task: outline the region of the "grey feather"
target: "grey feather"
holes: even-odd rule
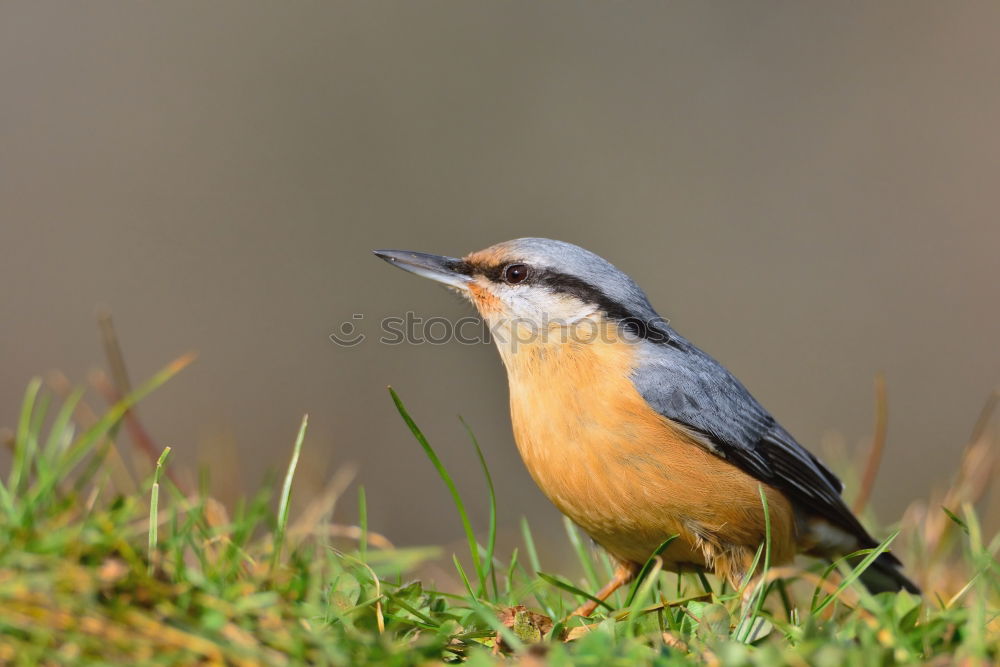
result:
[[[835,475],[801,445],[767,412],[735,377],[715,360],[672,330],[669,334],[674,345],[666,346],[645,342],[641,344],[640,358],[632,378],[637,390],[658,413],[700,434],[710,442],[713,451],[758,479],[782,490],[802,509],[820,516],[849,531],[858,538],[860,547],[871,547],[875,543],[841,499],[842,485]]]

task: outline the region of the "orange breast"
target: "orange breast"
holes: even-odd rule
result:
[[[764,537],[765,527],[757,480],[707,450],[688,431],[653,411],[628,379],[635,360],[635,343],[619,337],[613,324],[608,324],[598,337],[578,342],[539,341],[503,355],[509,378],[512,420],[516,442],[530,474],[550,500],[619,560],[642,563],[668,535],[680,535],[664,556],[668,566],[691,563],[736,580],[743,575]],[[794,514],[786,498],[776,489],[765,486],[772,525],[772,562],[781,562],[794,557]]]

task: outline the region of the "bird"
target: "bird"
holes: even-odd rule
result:
[[[834,473],[781,426],[729,370],[676,331],[655,309],[635,281],[604,258],[571,243],[543,238],[521,238],[496,244],[460,258],[411,251],[377,250],[373,254],[399,268],[441,283],[470,300],[487,324],[507,372],[512,428],[516,445],[530,475],[547,498],[610,555],[615,564],[613,579],[574,613],[587,617],[619,587],[629,583],[666,540],[674,538],[659,555],[666,570],[712,572],[736,588],[756,575],[754,560],[770,526],[770,563],[789,563],[799,552],[830,561],[879,545],[842,500],[843,485]],[[905,590],[919,595],[919,588],[904,575],[899,559],[884,550],[861,575],[860,580],[872,592]]]

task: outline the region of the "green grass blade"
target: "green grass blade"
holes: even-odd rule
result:
[[[975,600],[968,606],[969,616],[968,630],[969,634],[969,653],[986,662],[989,658],[989,653],[987,636],[988,616],[995,618],[999,615],[997,611],[987,612],[985,595],[977,595]],[[965,501],[962,506],[968,538],[964,550],[968,561],[988,567],[994,566],[998,563],[984,548],[980,522],[971,503]]]
[[[9,520],[13,520],[15,516],[16,510],[10,494],[5,485],[0,480],[0,507],[7,516]]]
[[[600,582],[597,576],[593,561],[588,552],[586,546],[581,539],[579,532],[576,526],[569,518],[564,516],[563,518],[564,528],[583,570],[589,586],[594,589],[600,588]]]
[[[541,568],[540,562],[538,557],[530,527],[526,517],[522,517],[520,524],[522,536],[524,542],[530,568],[533,574],[539,572]]]
[[[599,605],[611,611],[612,607],[606,602],[587,592],[577,587],[571,583],[556,576],[539,571],[536,573],[539,578],[548,583],[556,587],[588,600],[595,602]]]
[[[658,546],[646,561],[632,582],[629,592],[625,602],[625,606],[631,606],[635,598],[637,592],[642,582],[657,563],[657,559],[670,544],[679,537],[675,534],[670,536]]]
[[[51,395],[46,392],[39,395],[31,420],[28,431],[25,467],[22,473],[27,487],[28,477],[34,467],[36,475],[47,473],[53,463],[42,456],[41,437],[43,427],[51,402]]]
[[[359,485],[358,492],[358,509],[360,533],[359,544],[359,557],[362,562],[366,562],[367,557],[368,535],[368,529],[367,506],[365,489],[363,485]]]
[[[514,547],[506,573],[505,588],[506,588],[505,593],[508,597],[508,604],[514,605],[514,600],[510,599],[510,597],[514,588],[514,577],[517,569],[519,552],[517,547]]]
[[[480,590],[485,590],[486,582],[481,562],[477,541],[461,497],[449,473],[424,435],[407,411],[397,393],[390,386],[389,391],[397,410],[411,432],[422,448],[448,489],[462,522],[474,566],[479,577]]]
[[[698,580],[701,585],[704,592],[712,594],[714,593],[713,589],[711,585],[704,572],[699,571],[695,573]]]
[[[456,554],[453,554],[453,562],[460,577],[466,589],[469,598],[475,602],[478,602],[478,598],[473,590],[469,580]]]
[[[488,534],[485,561],[486,575],[491,579],[495,597],[499,596],[494,560],[497,526],[497,506],[494,486],[490,472],[477,438],[472,430],[462,417],[459,417],[473,444],[483,473],[487,484],[489,499],[489,515]],[[486,591],[481,591],[480,595],[485,595]]]
[[[42,456],[49,460],[55,459],[58,453],[58,449],[63,445],[73,414],[85,391],[84,387],[76,387],[67,398],[58,411],[50,429],[48,437],[42,449]]]
[[[758,547],[750,566],[741,581],[738,590],[733,592],[740,598],[753,578],[753,574],[757,569],[763,555],[765,548],[765,544],[761,543]]]
[[[433,628],[438,628],[441,624],[437,621],[410,604],[404,599],[391,593],[387,593],[386,596],[391,602],[401,607],[423,621],[424,623]]]
[[[156,463],[151,490],[148,537],[148,572],[151,576],[155,570],[156,559],[155,555],[158,543],[158,524],[159,482],[161,473],[166,460],[170,453],[171,449],[168,445],[161,454]]]
[[[758,582],[751,603],[745,606],[735,634],[737,640],[746,643],[753,642],[754,636],[755,621],[759,617],[770,585],[766,582],[770,564],[771,540],[771,523],[767,497],[763,485],[757,484],[764,514],[765,528],[765,538],[763,546],[763,569],[758,576]],[[753,565],[748,575],[753,576],[758,560],[755,556]]]
[[[820,600],[820,596],[823,592],[822,586],[818,585],[814,588],[808,609],[812,610],[816,608]],[[823,582],[829,579],[830,575],[836,570],[837,566],[835,562],[831,562],[824,567],[821,574],[819,575],[819,579]]]
[[[274,536],[271,560],[270,566],[272,570],[277,566],[283,546],[286,527],[288,522],[290,507],[290,500],[292,485],[308,423],[308,415],[304,415],[294,444],[292,456],[283,482],[278,511],[278,521]]]
[[[30,443],[34,440],[31,430],[32,416],[35,410],[42,382],[40,378],[33,378],[29,383],[24,396],[15,437],[14,453],[7,485],[7,489],[12,497],[17,497],[22,480],[27,478],[34,451]]]
[[[968,534],[968,527],[966,523],[959,517],[953,512],[946,507],[942,506],[941,508],[951,521],[960,527],[962,531]]]
[[[839,597],[839,595],[851,585],[882,553],[886,552],[891,544],[901,531],[897,530],[891,534],[876,548],[870,550],[864,550],[854,553],[858,554],[868,552],[867,556],[846,576],[834,592],[829,594],[819,605],[812,610],[814,617],[820,613],[835,600]]]
[[[626,605],[629,609],[627,619],[625,636],[631,636],[636,623],[641,615],[642,610],[646,606],[663,566],[663,560],[658,556],[662,551],[661,547],[651,558],[647,560],[647,564],[652,563],[648,569],[644,565],[641,579],[635,578],[639,585],[634,594],[630,594],[630,599]]]
[[[981,526],[970,502],[966,501],[962,503],[963,514],[966,516],[964,521],[965,531],[968,536],[968,547],[974,553],[983,551],[982,531]]]

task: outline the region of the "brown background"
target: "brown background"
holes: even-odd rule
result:
[[[371,248],[392,247],[458,254],[525,234],[570,240],[602,254],[633,275],[678,329],[727,364],[802,442],[815,449],[834,431],[856,452],[872,431],[872,376],[884,370],[890,393],[890,441],[874,504],[885,521],[950,474],[986,395],[1000,379],[997,267],[1000,244],[1000,3],[924,2],[261,2],[206,0],[197,2],[5,2],[0,8],[0,362],[0,424],[12,426],[26,380],[55,366],[78,381],[103,360],[93,314],[101,303],[113,309],[134,379],[142,379],[180,352],[196,348],[200,361],[144,405],[140,414],[160,444],[172,444],[180,464],[208,461],[225,492],[251,488],[266,468],[285,464],[301,413],[312,414],[298,501],[342,463],[357,461],[368,492],[372,527],[403,543],[446,542],[461,534],[443,488],[393,410],[384,386],[395,385],[467,492],[478,526],[485,525],[484,490],[457,413],[479,434],[496,479],[504,527],[526,514],[542,529],[558,519],[524,472],[510,437],[504,376],[496,352],[483,346],[334,346],[326,336],[358,312],[368,334],[376,334],[378,318],[407,311],[458,318],[468,308],[439,288],[386,266],[368,254]]]

